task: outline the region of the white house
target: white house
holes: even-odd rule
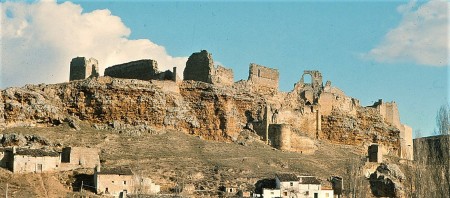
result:
[[[275,179],[276,183],[276,188],[280,190],[280,197],[285,198],[333,198],[333,190],[322,190],[320,181],[313,176],[296,176],[295,174],[287,173],[282,174],[277,174]]]
[[[277,198],[281,197],[281,194],[280,189],[264,188],[263,189],[263,195],[262,193],[263,198]]]

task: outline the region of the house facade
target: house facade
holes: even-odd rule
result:
[[[62,149],[61,157],[61,161],[65,167],[69,169],[78,168],[94,168],[98,165],[100,164],[99,151],[100,150],[96,148],[78,147],[66,147]]]
[[[279,198],[281,197],[281,193],[280,189],[264,188],[263,187],[263,192],[262,197],[265,198]]]
[[[42,150],[40,149],[32,149],[20,148],[18,149],[14,147],[13,148],[5,150],[3,155],[2,162],[2,166],[10,170],[14,173],[40,173],[44,172],[55,171],[59,169],[60,163],[60,156],[58,152]]]
[[[312,176],[298,176],[294,174],[288,173],[282,174],[277,174],[275,179],[276,185],[276,189],[280,190],[280,197],[285,198],[333,198],[333,190],[329,189],[321,189],[321,184],[319,180]]]
[[[153,183],[151,179],[137,176],[134,175],[130,168],[126,167],[110,168],[101,168],[97,166],[94,173],[94,182],[97,194],[111,195],[117,197],[124,197],[128,194],[155,194],[160,192],[160,186]]]

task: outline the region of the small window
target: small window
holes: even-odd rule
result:
[[[58,167],[57,163],[56,166],[57,167]]]
[[[114,181],[111,182],[114,183]]]
[[[290,182],[290,186],[293,186],[293,182]]]
[[[286,196],[287,196],[287,192],[283,192],[283,195]]]
[[[126,185],[126,181],[123,181],[123,184]]]
[[[325,196],[327,198],[329,197],[329,193],[326,193]]]
[[[274,195],[274,192],[271,192],[271,195]]]

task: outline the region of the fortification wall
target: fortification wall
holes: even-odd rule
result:
[[[75,57],[77,58],[73,58],[70,64],[70,72],[69,81],[87,79],[85,78],[94,77],[98,77],[99,75],[98,62],[97,60],[93,58],[87,59],[84,57]]]
[[[435,136],[419,138],[414,139],[414,159],[417,163],[427,165],[441,165],[450,166],[450,136],[446,135],[438,135],[440,136]]]
[[[384,119],[387,123],[391,124],[399,129],[403,128],[402,127],[402,123],[401,125],[400,120],[398,108],[395,102],[383,102],[381,99],[376,102],[371,106],[376,108],[378,108],[377,109],[379,113]]]
[[[214,62],[211,54],[206,51],[207,50],[202,50],[201,52],[197,52],[192,54],[188,59],[184,72],[184,80],[191,80],[204,82],[209,83],[213,83],[212,81],[212,77],[214,70]]]
[[[402,124],[401,128],[400,129],[400,157],[406,159],[412,160],[414,159],[413,154],[413,147],[412,132],[412,128],[406,125]]]
[[[212,77],[213,78],[212,80],[214,84],[223,85],[231,85],[234,83],[234,79],[233,70],[220,66],[216,66],[218,67],[214,68],[214,73]]]
[[[126,63],[112,66],[105,69],[105,74],[103,75],[117,78],[132,79],[146,80],[157,79],[157,73],[159,73],[158,68],[157,62],[154,60],[146,59],[142,59],[144,60],[139,60]]]
[[[266,88],[278,90],[279,80],[279,74],[278,70],[253,63],[251,63],[249,69],[249,74],[248,81],[252,83],[256,88]]]

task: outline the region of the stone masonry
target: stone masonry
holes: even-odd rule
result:
[[[202,50],[201,52],[197,52],[192,54],[188,59],[184,72],[184,80],[191,80],[204,82],[208,83],[212,83],[212,77],[214,66],[214,62],[211,54],[206,51],[207,50]]]
[[[233,70],[220,66],[215,67],[213,59],[211,53],[209,53],[205,50],[202,51],[194,53],[190,56],[186,64],[186,67],[184,71],[184,80],[191,80],[214,84],[219,85],[231,85],[234,83],[234,79]]]
[[[250,82],[258,88],[265,88],[278,90],[279,78],[279,73],[277,69],[274,69],[260,65],[253,63],[251,63],[249,69],[249,74],[248,81]]]
[[[145,80],[151,80],[157,78],[158,70],[158,65],[156,61],[155,60],[147,59],[142,59],[144,60],[139,60],[121,64],[112,66],[105,69],[105,76],[108,76],[118,78],[134,79]]]
[[[73,58],[70,64],[70,75],[69,80],[71,81],[76,80],[80,80],[92,77],[98,77],[99,75],[98,61],[96,59],[92,58],[87,59],[84,57],[75,57],[77,58]]]
[[[61,162],[84,168],[94,168],[98,165],[100,164],[99,151],[99,150],[95,148],[77,147],[66,147],[62,149],[61,158]]]

